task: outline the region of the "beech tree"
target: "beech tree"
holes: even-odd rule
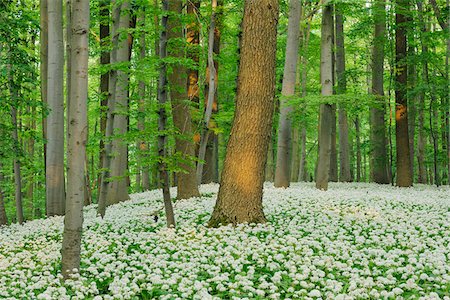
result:
[[[64,227],[62,247],[62,273],[65,279],[69,278],[72,273],[79,273],[80,266],[81,239],[83,219],[83,208],[85,188],[85,168],[87,133],[87,127],[88,69],[88,63],[89,53],[88,49],[89,19],[90,14],[89,5],[89,0],[80,0],[72,2],[71,25],[71,61],[69,62],[71,66],[71,87],[69,101],[68,120],[67,163],[67,178],[68,182],[67,191],[67,201],[66,214],[64,220]]]
[[[290,115],[293,109],[292,107],[287,105],[287,99],[283,97],[292,97],[295,92],[295,86],[299,44],[301,4],[299,0],[290,0],[289,20],[287,38],[285,62],[283,78],[282,91],[281,90],[282,97],[281,101],[277,150],[277,157],[275,173],[274,186],[277,187],[289,187],[290,183],[291,167],[291,139],[292,129]]]
[[[236,109],[231,134],[227,147],[227,151],[217,201],[209,225],[214,226],[230,223],[234,224],[244,222],[257,223],[266,221],[262,208],[262,197],[264,177],[264,171],[271,131],[273,109],[274,107],[276,36],[278,19],[278,0],[262,0],[257,2],[246,0],[244,4],[244,15],[242,24],[241,54],[237,86]]]

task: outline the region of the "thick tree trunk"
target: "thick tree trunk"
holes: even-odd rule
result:
[[[70,274],[75,273],[79,273],[80,266],[81,239],[83,219],[83,207],[85,188],[85,171],[86,149],[88,127],[87,120],[88,76],[88,60],[89,56],[88,47],[89,21],[89,0],[80,0],[72,3],[72,14],[71,27],[72,39],[71,62],[71,91],[69,100],[70,104],[68,112],[68,119],[67,168],[67,177],[68,181],[66,214],[64,220],[64,229],[62,247],[62,273],[65,279],[69,278]]]
[[[295,86],[299,45],[301,5],[299,0],[291,0],[290,4],[288,28],[285,61],[282,88],[281,95],[282,93],[280,108],[281,112],[280,114],[278,132],[277,156],[274,185],[276,187],[289,187],[290,183],[291,163],[291,142],[292,128],[289,116],[293,110],[293,108],[287,104],[288,98],[293,96],[295,92]]]
[[[177,180],[177,199],[185,199],[199,196],[200,194],[198,189],[195,166],[190,160],[195,156],[195,146],[193,142],[192,121],[186,86],[186,75],[187,71],[185,67],[179,63],[175,63],[173,67],[173,72],[169,74],[170,95],[172,108],[173,122],[180,136],[176,137],[175,151],[178,152],[186,163],[180,163],[181,172],[176,172]],[[179,60],[184,58],[184,49],[177,43],[169,43],[172,41],[183,38],[183,29],[180,18],[183,4],[181,0],[177,0],[169,2],[169,9],[171,13],[168,20],[167,36],[169,41],[168,51],[168,55]]]
[[[347,113],[344,105],[339,105],[338,111],[339,127],[339,148],[340,168],[339,181],[344,182],[351,182],[350,165],[348,131],[348,122]],[[337,94],[345,94],[346,92],[345,60],[344,35],[344,18],[340,10],[340,6],[336,4],[336,13],[335,17],[336,29],[336,64],[337,86]]]
[[[114,108],[112,112],[113,130],[114,135],[111,147],[110,174],[110,180],[108,187],[106,200],[107,206],[129,199],[128,192],[127,162],[128,160],[126,140],[122,137],[127,133],[128,125],[128,73],[120,69],[116,71],[117,81],[115,85],[115,93]],[[130,2],[124,1],[121,5],[121,11],[119,19],[119,31],[113,34],[120,34],[117,51],[117,60],[111,59],[111,63],[124,63],[129,61],[130,51],[128,40],[128,35],[127,30],[130,24]]]
[[[407,13],[409,7],[408,0],[397,0],[396,13],[396,54],[395,61],[397,70],[395,76],[395,80],[396,84],[395,88],[396,110],[396,147],[397,151],[396,155],[397,161],[397,174],[396,182],[398,187],[407,187],[412,186],[412,173],[410,161],[409,139],[408,126],[408,118],[406,92],[407,78],[407,72],[406,51],[407,46],[406,37],[407,27],[405,14]]]
[[[161,61],[159,73],[158,100],[159,105],[158,116],[159,114],[158,123],[158,129],[160,132],[158,139],[159,168],[160,172],[160,177],[162,184],[163,198],[166,216],[167,224],[168,227],[175,226],[175,219],[169,187],[170,187],[169,174],[167,170],[167,166],[164,160],[167,156],[166,142],[167,136],[165,132],[166,128],[166,123],[167,117],[165,107],[167,100],[167,90],[168,86],[167,73],[167,64],[164,60],[167,56],[168,29],[169,9],[169,0],[163,0],[162,5],[163,15],[161,21],[161,27],[159,53]]]
[[[209,225],[214,226],[247,222],[252,223],[266,222],[262,207],[262,197],[265,166],[272,125],[272,117],[274,109],[275,77],[276,35],[278,16],[278,0],[268,0],[254,1],[246,0],[244,6],[244,16],[242,24],[241,54],[237,89],[236,110],[227,149],[218,197]]]
[[[320,104],[320,111],[319,136],[319,142],[318,161],[316,175],[316,188],[327,191],[330,168],[331,142],[333,113],[332,105],[328,104]],[[322,96],[331,96],[333,93],[333,84],[332,75],[333,71],[332,64],[332,41],[333,23],[332,6],[328,5],[323,8],[322,21],[321,52],[321,74]]]
[[[46,169],[46,182],[47,216],[62,215],[65,213],[65,191],[64,168],[64,95],[63,91],[64,71],[64,51],[63,38],[62,1],[48,1],[48,61],[47,96],[49,112],[47,119],[47,146]]]
[[[375,183],[386,184],[390,183],[387,169],[388,161],[387,154],[385,116],[386,105],[384,97],[384,88],[383,84],[384,80],[384,49],[386,26],[385,0],[376,0],[374,11],[374,19],[375,25],[372,58],[372,93],[376,98],[376,106],[370,108],[370,125],[371,127],[370,136],[372,147],[371,152],[372,156],[371,160],[373,163],[372,170],[373,180]]]

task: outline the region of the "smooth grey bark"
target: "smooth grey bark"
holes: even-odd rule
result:
[[[167,117],[165,108],[167,100],[167,89],[168,85],[167,74],[167,64],[164,60],[167,56],[168,27],[169,11],[169,0],[162,0],[162,7],[163,15],[161,19],[161,29],[159,43],[159,54],[161,61],[160,63],[158,87],[158,101],[159,105],[158,116],[159,114],[158,123],[158,129],[160,132],[158,139],[159,168],[160,172],[160,178],[162,182],[162,186],[163,198],[166,216],[167,225],[168,227],[175,226],[175,219],[172,202],[170,195],[170,189],[169,174],[167,170],[167,165],[164,160],[167,156],[166,143],[167,145],[166,123]]]
[[[47,97],[49,112],[47,118],[47,136],[46,181],[47,216],[64,215],[65,209],[64,148],[64,95],[63,91],[64,83],[64,55],[63,32],[63,8],[62,1],[48,1],[48,64],[47,87]]]
[[[39,38],[40,50],[40,80],[41,98],[43,107],[42,112],[42,137],[44,141],[47,139],[47,122],[46,115],[45,111],[47,107],[47,87],[48,65],[48,7],[47,0],[40,0],[39,4],[40,8],[40,34]],[[46,150],[47,146],[45,142],[43,144],[44,164],[45,166],[46,158]]]
[[[327,190],[328,188],[328,184],[330,164],[332,124],[332,105],[325,103],[320,105],[319,136],[318,162],[316,172],[316,189]],[[333,82],[332,77],[333,70],[332,66],[333,18],[331,5],[328,5],[323,8],[322,18],[321,41],[321,64],[320,68],[321,78],[321,92],[322,96],[329,96],[333,95]]]
[[[339,181],[344,182],[351,182],[350,165],[348,131],[348,120],[345,105],[339,103],[338,107],[339,139],[339,158],[340,162],[339,177]],[[345,94],[346,92],[345,56],[344,39],[344,18],[339,5],[336,5],[335,23],[336,25],[336,65],[337,87],[337,94]]]
[[[112,112],[113,130],[112,128],[113,139],[111,144],[110,161],[110,181],[107,188],[106,202],[107,206],[118,203],[129,199],[128,190],[127,163],[128,159],[127,150],[127,144],[124,138],[128,129],[128,73],[124,69],[119,69],[115,71],[116,73],[116,81],[115,85],[114,100],[114,106]],[[113,33],[118,35],[118,44],[116,55],[116,60],[111,59],[111,63],[125,63],[129,61],[130,49],[128,42],[128,34],[127,30],[130,24],[130,3],[124,0],[121,5],[119,21],[118,22],[118,32]]]
[[[385,0],[376,0],[374,7],[374,19],[375,25],[372,58],[372,94],[375,96],[376,106],[370,108],[370,128],[371,126],[370,136],[372,147],[371,152],[373,165],[372,168],[372,178],[375,183],[386,184],[390,182],[388,173],[387,142],[385,120],[386,101],[384,97],[384,47],[386,31],[386,21]]]
[[[286,51],[285,61],[281,95],[280,112],[278,136],[277,149],[277,156],[275,172],[274,187],[289,187],[290,183],[291,163],[291,142],[292,126],[289,118],[293,108],[288,105],[288,99],[294,95],[295,91],[295,86],[297,67],[300,32],[300,22],[301,6],[299,0],[291,0],[290,4],[288,25]]]
[[[61,254],[62,254],[62,266],[61,268],[64,279],[68,279],[72,273],[80,273],[80,263],[81,241],[83,218],[83,206],[85,195],[85,172],[86,148],[88,127],[87,114],[88,86],[88,61],[89,57],[88,46],[89,24],[89,0],[72,1],[71,27],[72,45],[70,58],[71,56],[71,89],[69,97],[68,124],[67,159],[67,178],[68,182],[67,191],[67,202]]]

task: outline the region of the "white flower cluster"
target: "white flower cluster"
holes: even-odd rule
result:
[[[214,229],[206,227],[217,193],[218,185],[202,185],[203,197],[176,202],[177,229],[166,229],[163,214],[156,223],[151,213],[162,206],[161,191],[153,191],[132,195],[132,200],[110,207],[104,220],[97,217],[95,206],[86,207],[82,247],[81,274],[63,284],[61,280],[60,267],[63,217],[56,217],[0,228],[0,299],[253,299],[450,299],[450,188],[444,187],[438,188],[420,185],[406,189],[370,184],[331,184],[328,192],[317,191],[310,183],[298,183],[287,189],[276,189],[270,184],[265,184],[264,209],[268,222],[264,224],[245,224]]]

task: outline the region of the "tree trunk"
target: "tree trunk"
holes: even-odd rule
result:
[[[425,162],[426,152],[425,154],[426,148],[425,123],[424,115],[425,107],[425,94],[422,90],[419,96],[419,102],[418,111],[419,115],[418,120],[419,124],[418,135],[418,154],[417,158],[418,162],[418,183],[427,184],[426,166]]]
[[[79,0],[72,3],[72,13],[71,28],[72,38],[71,61],[71,91],[69,100],[68,121],[67,164],[67,177],[68,181],[67,196],[67,208],[64,220],[64,228],[61,255],[62,253],[62,272],[64,279],[68,279],[71,273],[79,273],[80,266],[81,239],[83,219],[83,207],[85,188],[85,169],[87,134],[88,130],[87,115],[88,85],[88,61],[89,57],[88,46],[89,22],[89,0]]]
[[[269,143],[267,157],[267,159],[265,169],[265,181],[273,182],[274,178],[274,156],[273,139],[272,141],[273,133],[270,138]]]
[[[298,178],[300,162],[299,146],[300,144],[300,129],[297,127],[293,127],[292,134],[292,149],[291,168],[290,177],[292,182],[299,182]]]
[[[5,225],[9,224],[8,223],[5,206],[4,200],[4,196],[2,186],[3,182],[4,184],[3,170],[3,166],[1,162],[0,163],[0,226]]]
[[[162,184],[163,198],[166,216],[167,224],[168,227],[175,226],[175,219],[169,187],[170,187],[169,176],[165,160],[167,156],[166,142],[167,138],[167,134],[165,133],[166,127],[166,119],[167,119],[165,107],[167,100],[167,89],[168,85],[167,78],[167,63],[164,61],[167,56],[168,27],[169,11],[169,0],[162,0],[162,6],[163,14],[161,22],[161,26],[159,54],[161,60],[159,74],[159,79],[158,96],[159,108],[158,113],[159,117],[158,122],[158,129],[160,133],[158,139],[159,168],[160,172],[160,177]]]
[[[63,91],[64,71],[64,49],[63,38],[62,1],[48,1],[48,61],[47,96],[49,112],[47,119],[47,146],[46,169],[46,182],[47,216],[64,215],[65,211],[65,191],[64,168],[64,95]]]
[[[236,110],[227,149],[218,197],[209,225],[214,226],[247,222],[252,223],[266,222],[262,207],[262,197],[265,166],[272,125],[272,117],[274,109],[275,77],[276,34],[278,15],[278,1],[272,0],[251,1],[246,0],[244,6],[244,15],[242,25],[241,53],[237,89]]]
[[[46,111],[48,102],[47,99],[47,93],[48,61],[48,5],[47,0],[40,0],[40,35],[39,39],[40,49],[40,83],[42,106],[43,104],[42,113],[42,137],[45,142],[47,139],[47,124]],[[46,161],[47,145],[44,141],[43,145],[44,163],[45,167]]]
[[[348,131],[348,120],[345,105],[339,105],[338,111],[339,125],[339,148],[340,168],[339,181],[344,182],[351,182],[350,165]],[[337,94],[345,94],[346,92],[345,60],[344,35],[344,18],[340,9],[340,5],[336,5],[336,13],[335,17],[336,27],[336,64],[337,86]]]
[[[374,19],[375,25],[372,58],[372,93],[375,97],[376,101],[376,106],[370,108],[370,123],[371,127],[370,136],[372,147],[371,151],[373,164],[372,168],[373,182],[381,184],[386,184],[390,183],[387,168],[388,163],[387,154],[385,116],[386,105],[384,95],[384,88],[383,84],[384,80],[384,49],[386,26],[386,21],[385,0],[377,0],[374,9]]]
[[[320,105],[319,141],[318,160],[316,176],[316,188],[323,190],[327,190],[330,169],[331,141],[333,113],[332,105],[324,103]],[[322,20],[321,51],[321,67],[320,67],[322,91],[322,96],[331,96],[333,93],[333,86],[332,75],[333,71],[332,64],[332,39],[333,25],[332,6],[328,5],[323,8]]]
[[[307,179],[306,160],[306,134],[306,127],[303,127],[301,133],[301,154],[299,168],[298,180],[301,181],[308,181]]]
[[[169,81],[173,120],[176,129],[177,129],[179,136],[176,136],[175,151],[181,155],[183,161],[187,161],[187,163],[180,163],[179,166],[183,171],[176,173],[177,179],[177,199],[185,199],[193,197],[198,197],[200,194],[198,189],[195,166],[190,160],[195,156],[195,147],[193,143],[192,122],[186,86],[186,69],[181,63],[174,63],[173,67],[173,71],[168,77]],[[169,2],[169,9],[171,13],[168,20],[167,37],[169,41],[168,55],[179,60],[184,59],[184,49],[177,43],[169,43],[172,41],[183,38],[183,29],[180,18],[182,11],[182,0],[178,0]]]
[[[289,118],[293,110],[291,106],[288,105],[288,98],[293,96],[295,92],[295,85],[297,66],[299,42],[301,5],[299,0],[291,0],[290,3],[289,18],[287,36],[286,52],[281,97],[279,125],[277,149],[277,159],[276,164],[274,186],[277,187],[289,187],[290,183],[291,149],[291,138],[292,130],[291,121]]]
[[[405,14],[407,13],[409,7],[408,0],[397,0],[396,13],[396,54],[395,58],[396,68],[395,80],[396,118],[396,139],[397,151],[396,155],[397,161],[397,175],[396,182],[398,187],[407,187],[412,186],[412,174],[410,158],[408,124],[407,101],[406,97],[407,75],[406,48],[407,48],[406,36],[407,30],[407,22]]]
[[[99,158],[99,169],[103,169],[105,162],[105,143],[104,139],[106,136],[107,119],[108,113],[108,97],[110,71],[106,71],[100,75],[100,112],[100,130],[101,136],[99,148],[100,149]],[[110,53],[107,49],[110,44],[108,40],[110,37],[110,28],[109,23],[110,21],[109,0],[102,0],[99,4],[100,41],[101,52],[100,55],[100,65],[105,68],[110,62]],[[103,185],[102,180],[102,175],[98,174],[98,192],[99,198],[101,193],[101,189]]]
[[[128,73],[120,69],[116,71],[117,80],[115,86],[114,99],[114,108],[112,112],[113,130],[114,135],[119,135],[113,137],[111,148],[110,173],[110,181],[108,185],[106,200],[107,206],[115,204],[129,199],[128,190],[127,163],[128,159],[126,142],[123,137],[127,133],[128,125]],[[128,35],[127,30],[130,24],[130,3],[125,1],[121,4],[120,15],[118,24],[119,32],[113,33],[120,35],[118,44],[116,60],[111,59],[111,63],[124,63],[129,61],[129,52]]]
[[[355,120],[356,143],[356,181],[359,182],[361,181],[361,146],[360,135],[361,137],[360,128],[360,123],[358,115]]]

